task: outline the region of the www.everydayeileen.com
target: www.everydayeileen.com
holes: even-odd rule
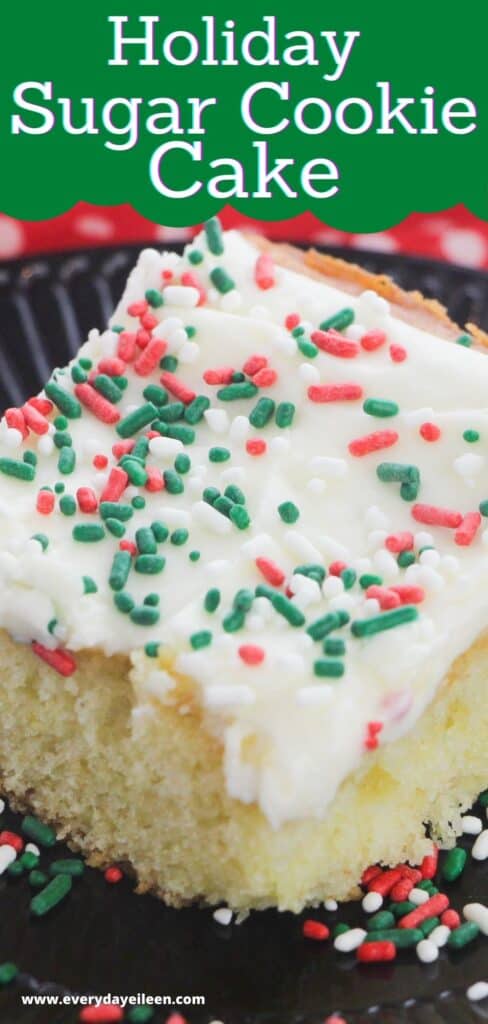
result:
[[[43,994],[26,994],[21,996],[22,1006],[87,1007],[114,1006],[124,1009],[141,1006],[158,1007],[181,1007],[204,1006],[206,1001],[205,996],[199,995],[187,996],[153,995],[142,993],[134,995],[121,995],[108,993],[104,995],[85,995],[67,994],[63,995]]]

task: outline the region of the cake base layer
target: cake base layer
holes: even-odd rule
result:
[[[411,734],[370,754],[363,769],[345,781],[335,798],[326,821],[294,821],[274,832],[258,808],[239,803],[226,795],[220,746],[203,727],[196,704],[187,701],[185,711],[155,702],[152,713],[132,718],[136,697],[129,659],[80,653],[76,676],[64,680],[26,648],[0,632],[1,688],[0,765],[4,790],[19,808],[28,808],[55,825],[59,835],[84,852],[90,864],[99,866],[114,862],[130,865],[137,877],[140,891],[152,891],[174,906],[196,898],[211,903],[225,901],[235,909],[275,907],[297,911],[305,904],[329,897],[344,899],[354,895],[362,869],[371,862],[417,861],[431,848],[422,823],[431,822],[434,835],[449,846],[460,829],[460,816],[488,781],[488,635],[483,637],[457,661],[435,699]]]

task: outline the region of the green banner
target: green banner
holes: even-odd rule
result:
[[[316,0],[267,6],[252,0],[236,8],[215,0],[204,6],[193,2],[175,6],[152,2],[88,0],[81,6],[55,2],[43,5],[26,0],[22,5],[4,5],[0,18],[0,209],[22,219],[49,218],[83,200],[100,204],[130,203],[151,220],[177,226],[199,222],[229,204],[243,213],[262,220],[284,219],[308,210],[336,228],[358,232],[381,230],[415,211],[436,211],[462,202],[477,215],[488,220],[486,40],[488,33],[488,7],[480,3],[449,10],[449,5],[412,0],[407,4],[350,2],[317,4]]]

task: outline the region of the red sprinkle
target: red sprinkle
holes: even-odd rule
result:
[[[285,574],[276,563],[271,560],[264,557],[258,557],[256,560],[256,566],[267,581],[273,586],[278,587],[282,585],[285,579]]]
[[[76,385],[74,389],[74,393],[81,403],[93,413],[97,419],[107,424],[116,424],[120,419],[120,412],[115,405],[108,400],[88,383],[82,383]]]
[[[377,876],[372,879],[368,886],[368,891],[376,892],[383,896],[383,897],[389,894],[392,889],[401,879],[402,875],[400,867],[384,870]]]
[[[274,262],[270,253],[264,252],[257,257],[254,274],[256,283],[259,288],[263,290],[267,290],[271,288],[276,284],[275,267]]]
[[[167,348],[167,344],[164,340],[157,338],[153,338],[142,352],[134,365],[134,371],[140,376],[144,377],[150,375],[157,367]]]
[[[136,336],[136,343],[139,349],[144,350],[148,345],[151,340],[152,336],[150,332],[141,328],[137,331]]]
[[[421,923],[431,917],[439,916],[449,905],[449,900],[447,896],[441,892],[431,897],[423,904],[417,907],[412,911],[398,920],[398,927],[405,928],[415,928]]]
[[[246,442],[246,450],[250,455],[255,456],[259,456],[265,453],[267,449],[267,445],[265,441],[261,439],[251,439]]]
[[[133,449],[135,445],[135,441],[132,439],[128,439],[115,443],[112,448],[112,453],[117,460],[119,460],[125,455],[129,454]]]
[[[407,900],[409,894],[414,885],[413,879],[408,878],[402,878],[391,890],[389,895],[392,901],[397,902],[402,902]]]
[[[363,963],[374,962],[382,962],[394,960],[397,954],[396,947],[392,941],[373,941],[364,943],[357,948],[356,955],[358,960]]]
[[[247,375],[253,377],[261,370],[268,366],[268,358],[256,354],[249,357],[243,366],[243,372]]]
[[[162,271],[161,276],[164,281],[168,282],[172,280],[174,276],[174,272],[170,269],[166,269]]]
[[[93,459],[93,465],[96,469],[101,470],[105,469],[108,465],[108,457],[103,454],[96,454]]]
[[[120,333],[117,346],[117,351],[119,358],[126,362],[131,362],[135,358],[137,350],[136,333],[124,331]]]
[[[6,410],[5,417],[8,427],[20,431],[24,440],[28,435],[28,431],[22,411],[17,408],[13,407]]]
[[[419,522],[428,525],[433,525],[456,529],[461,525],[463,517],[461,513],[430,505],[418,503],[412,506],[411,513],[414,519]]]
[[[161,382],[172,394],[186,405],[191,403],[196,397],[196,393],[185,385],[176,375],[168,371],[164,371],[160,377]]]
[[[122,1021],[124,1012],[122,1008],[114,1004],[108,1005],[90,1006],[85,1008],[80,1012],[79,1021],[83,1024],[117,1024],[117,1022]]]
[[[111,471],[106,485],[100,497],[100,501],[118,501],[127,486],[129,478],[127,473],[120,467],[114,467]]]
[[[416,885],[422,880],[422,876],[421,871],[417,868],[412,867],[407,864],[400,864],[396,866],[401,868],[402,878],[408,879],[413,882],[414,885]]]
[[[49,429],[49,422],[44,415],[37,410],[34,406],[29,403],[27,403],[23,406],[21,411],[26,424],[34,433],[41,436],[47,433]]]
[[[369,750],[373,750],[377,748],[379,744],[378,734],[383,730],[383,722],[372,721],[367,724],[367,734],[364,746]]]
[[[364,334],[361,339],[360,342],[362,348],[367,351],[374,351],[383,345],[386,341],[386,333],[380,329],[372,329]]]
[[[94,513],[98,507],[98,500],[94,491],[88,487],[82,487],[77,490],[76,495],[77,500],[80,511],[87,514]]]
[[[361,884],[364,886],[368,886],[373,880],[375,878],[382,874],[382,869],[377,865],[371,865],[365,869],[361,877]]]
[[[389,349],[391,358],[393,362],[400,363],[407,359],[407,352],[402,346],[398,345],[392,344]]]
[[[144,488],[151,493],[155,493],[163,490],[165,486],[164,479],[160,471],[157,467],[146,467],[147,477],[147,481]]]
[[[421,875],[423,879],[433,879],[437,871],[439,852],[438,848],[435,844],[433,847],[432,853],[425,855],[420,866]]]
[[[285,325],[288,330],[291,331],[300,324],[300,315],[297,313],[291,313],[286,316],[285,321]]]
[[[111,866],[105,870],[104,875],[105,880],[110,884],[117,884],[122,880],[123,876],[123,872],[119,867],[115,866]]]
[[[392,534],[387,537],[385,541],[385,546],[390,552],[397,553],[410,550],[414,547],[414,538],[412,533],[408,531],[404,531],[396,534]]]
[[[138,318],[144,314],[148,309],[148,302],[144,300],[134,302],[128,306],[127,311],[129,315],[133,317]]]
[[[231,367],[222,367],[220,368],[209,369],[204,372],[203,378],[206,383],[210,385],[224,385],[230,383],[234,373],[234,369]]]
[[[419,429],[420,434],[425,441],[430,442],[434,442],[438,440],[441,435],[441,431],[439,427],[435,424],[431,422],[424,422]]]
[[[238,653],[240,657],[244,662],[246,664],[250,666],[261,664],[265,657],[265,651],[260,646],[256,645],[247,644],[245,645],[241,645],[238,649]]]
[[[441,923],[446,926],[453,930],[460,926],[461,921],[460,916],[454,909],[450,908],[442,912],[441,919]]]
[[[307,392],[309,399],[314,402],[319,403],[324,403],[340,401],[353,401],[361,399],[363,395],[363,389],[360,385],[353,383],[344,383],[346,384],[324,385],[310,385]]]
[[[126,539],[122,539],[119,544],[119,549],[124,551],[128,551],[131,555],[135,557],[138,552],[137,545],[132,541]]]
[[[41,490],[38,494],[36,504],[36,508],[39,514],[44,515],[49,515],[53,512],[55,504],[55,496],[53,492],[46,490]]]
[[[178,1013],[172,1013],[166,1020],[165,1024],[188,1024],[187,1019],[182,1016]]]
[[[454,538],[456,544],[460,546],[469,546],[475,538],[478,530],[481,525],[481,515],[477,512],[472,512],[464,516],[460,526],[456,531]]]
[[[328,331],[317,330],[311,333],[311,341],[321,350],[340,358],[355,358],[361,351],[357,342],[346,339],[338,332],[332,329]]]
[[[400,597],[390,588],[374,584],[367,588],[366,593],[366,598],[378,600],[381,610],[389,610],[400,606],[401,602]]]
[[[61,649],[49,649],[34,640],[31,645],[34,653],[54,669],[62,676],[67,677],[73,675],[77,667],[75,659],[67,650]]]
[[[24,846],[24,842],[22,838],[14,832],[6,830],[2,830],[0,833],[0,846],[5,845],[10,845],[15,849],[17,853],[21,852]]]
[[[36,396],[34,396],[28,399],[28,404],[31,405],[44,416],[48,416],[52,412],[54,407],[52,402],[47,398]]]
[[[126,366],[123,359],[115,357],[103,357],[98,364],[97,372],[105,374],[109,376],[123,376],[126,370]]]
[[[308,919],[304,921],[302,931],[305,938],[311,939],[317,941],[324,941],[330,936],[330,929],[323,923],[313,919]]]
[[[152,312],[148,311],[140,317],[140,323],[144,330],[148,331],[152,331],[159,324],[159,320]]]
[[[187,287],[194,287],[199,293],[199,299],[198,304],[199,306],[204,305],[207,299],[207,292],[197,274],[191,271],[187,271],[182,274],[181,279],[182,284]]]
[[[253,382],[256,386],[261,388],[270,387],[275,384],[278,378],[278,375],[276,371],[270,368],[264,368],[254,375],[252,379]]]
[[[394,592],[400,599],[401,604],[417,604],[422,602],[425,598],[425,590],[420,586],[403,584],[405,585],[394,585],[390,587],[390,590]]]
[[[378,431],[360,438],[353,440],[348,447],[351,454],[357,457],[361,457],[376,451],[391,447],[398,441],[399,437],[397,431],[387,430]]]
[[[330,564],[329,569],[329,574],[333,576],[339,577],[343,571],[347,568],[347,565],[344,561],[337,560]]]

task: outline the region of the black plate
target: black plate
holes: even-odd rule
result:
[[[99,872],[88,870],[67,901],[40,922],[29,918],[30,890],[26,880],[0,879],[0,962],[13,959],[22,970],[18,984],[0,994],[0,1021],[15,1024],[72,1024],[79,1011],[65,1007],[37,1009],[21,1008],[20,993],[80,992],[167,995],[204,995],[206,1008],[180,1008],[190,1024],[219,1020],[227,1024],[320,1024],[334,1011],[341,1012],[348,1023],[411,1024],[468,1024],[488,1019],[488,1007],[466,1001],[465,988],[488,975],[486,940],[478,939],[462,953],[442,952],[436,964],[420,965],[411,951],[401,954],[394,965],[357,967],[353,957],[336,954],[330,946],[306,943],[301,934],[302,916],[272,912],[254,914],[241,925],[224,928],[214,923],[211,911],[198,909],[170,910],[151,897],[135,897],[128,881],[109,887]],[[35,392],[55,364],[64,364],[93,326],[104,327],[140,246],[78,252],[0,264],[0,407],[16,403]],[[458,322],[474,321],[488,329],[488,274],[415,258],[333,249],[334,254],[356,259],[369,269],[389,273],[405,288],[420,288],[425,294],[439,298]],[[455,907],[476,899],[488,903],[488,865],[470,861],[461,881],[450,886]],[[356,905],[348,905],[335,915],[319,910],[315,916],[333,925],[338,919],[357,923],[361,915]],[[157,1010],[153,1024],[164,1022],[171,1011]],[[8,814],[2,827],[18,827],[19,819]]]

